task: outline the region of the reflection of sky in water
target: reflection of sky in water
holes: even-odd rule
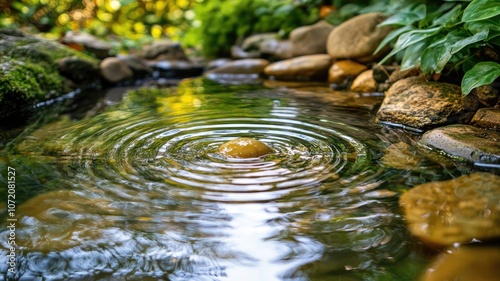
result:
[[[92,278],[107,280],[126,277],[130,280],[153,280],[160,278],[179,280],[307,280],[309,274],[325,274],[333,277],[353,273],[353,280],[366,273],[368,277],[386,273],[393,264],[405,258],[410,251],[408,237],[395,208],[397,201],[391,188],[402,177],[394,171],[385,170],[373,160],[379,152],[380,142],[374,132],[377,128],[367,121],[369,113],[360,109],[339,107],[297,99],[289,92],[248,88],[244,91],[219,87],[212,93],[197,80],[187,81],[177,90],[154,90],[154,95],[143,90],[128,94],[124,101],[91,118],[75,122],[64,118],[33,133],[16,147],[20,153],[7,156],[9,163],[27,178],[18,187],[38,182],[37,169],[45,170],[55,176],[43,182],[18,209],[19,271],[27,278],[42,276],[56,280]],[[217,153],[217,148],[226,141],[240,136],[253,137],[272,147],[274,153],[255,159],[227,159]],[[0,269],[4,270],[7,246],[5,229],[1,233]]]

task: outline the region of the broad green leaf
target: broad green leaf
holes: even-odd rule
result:
[[[500,14],[500,0],[474,0],[465,8],[462,18],[462,22],[468,22],[481,20],[490,18],[496,16]]]
[[[421,68],[422,72],[426,74],[437,73],[441,73],[444,67],[451,57],[453,55],[449,51],[449,47],[446,47],[446,45],[443,45],[432,48],[428,48],[424,50],[421,58]]]
[[[489,31],[488,29],[479,32],[474,35],[455,42],[452,46],[450,50],[452,54],[456,53],[465,47],[484,40],[487,38]]]
[[[473,68],[466,72],[462,80],[461,86],[462,88],[462,94],[465,96],[469,94],[474,88],[492,83],[500,76],[500,64],[490,61],[485,62],[481,62],[476,64]]]
[[[426,14],[426,8],[425,4],[421,4],[414,9],[408,12],[401,12],[394,15],[388,18],[378,25],[380,26],[384,26],[397,25],[406,26],[414,23],[425,18]]]
[[[462,5],[459,4],[455,6],[451,10],[441,16],[437,18],[433,21],[432,26],[439,26],[448,25],[446,24],[457,22],[460,17],[462,13]]]
[[[421,55],[423,51],[427,48],[430,42],[430,40],[424,40],[412,45],[407,48],[404,54],[401,65],[401,69],[402,71],[410,69],[414,67],[418,67],[420,65],[421,61]]]
[[[399,37],[393,49],[387,56],[382,59],[379,63],[382,64],[395,54],[402,51],[411,45],[417,43],[430,37],[434,35],[439,31],[439,27],[423,30],[412,30],[401,35]]]
[[[415,29],[410,25],[408,26],[402,27],[394,30],[389,33],[381,42],[377,48],[374,52],[374,54],[376,54],[382,49],[390,42],[396,38],[401,34],[409,31]]]
[[[478,21],[469,22],[465,24],[465,28],[469,30],[473,33],[477,33],[483,30],[488,29],[490,30],[490,35],[492,30],[493,31],[500,32],[500,15],[492,18],[487,19]]]
[[[276,9],[273,14],[276,17],[281,17],[289,15],[290,13],[294,8],[295,7],[291,4],[285,4]]]

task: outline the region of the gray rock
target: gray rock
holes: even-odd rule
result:
[[[100,72],[102,77],[107,81],[113,83],[121,82],[122,81],[129,80],[133,78],[133,74],[132,70],[128,67],[126,63],[116,57],[110,57],[103,60],[100,65]]]
[[[493,164],[500,164],[500,133],[495,131],[482,129],[469,125],[451,125],[434,129],[425,133],[420,140],[420,143],[430,147],[438,149],[451,156],[462,158],[476,163]]]
[[[240,59],[257,58],[261,56],[260,51],[256,50],[250,51],[246,51],[244,50],[240,47],[235,45],[231,47],[231,58],[236,59]]]
[[[94,54],[97,58],[102,59],[109,57],[111,55],[112,45],[92,35],[87,33],[79,32],[67,31],[61,40],[60,40],[63,44],[71,46],[77,45],[82,47],[84,50]]]
[[[245,39],[241,45],[241,49],[247,52],[256,51],[260,51],[261,47],[261,45],[265,42],[269,40],[277,40],[280,36],[276,33],[263,33],[259,34],[255,34],[250,36]]]
[[[325,21],[320,21],[315,24],[307,26],[303,26],[295,29],[290,33],[290,38],[292,49],[293,56],[299,56],[317,54],[322,54],[326,53],[326,45],[329,34],[333,30],[334,26],[329,23]]]
[[[355,17],[334,28],[330,33],[327,40],[327,52],[335,59],[352,59],[361,62],[366,62],[371,61],[385,54],[382,51],[374,55],[373,53],[381,42],[387,35],[391,31],[391,27],[377,27],[377,25],[385,19],[381,13],[367,13]]]
[[[117,57],[126,64],[133,72],[133,76],[136,78],[143,78],[147,76],[152,75],[153,71],[151,67],[147,64],[147,61],[143,59],[133,55],[127,55],[129,56]]]
[[[180,43],[169,41],[159,41],[149,46],[145,47],[139,55],[139,56],[148,60],[155,60],[159,61],[164,60],[188,60]]]
[[[89,83],[96,81],[99,77],[99,68],[97,63],[75,57],[67,57],[57,61],[57,66],[59,73],[73,82],[78,84]]]
[[[468,123],[479,106],[476,99],[470,95],[466,97],[462,96],[460,86],[446,83],[432,82],[426,82],[422,77],[410,77],[396,82],[386,91],[384,100],[376,115],[379,121],[394,123],[421,129],[441,125],[456,123]]]
[[[263,73],[265,67],[269,65],[269,61],[262,59],[241,59],[239,60],[231,61],[224,64],[218,67],[207,72],[207,74],[255,74],[259,75]]]

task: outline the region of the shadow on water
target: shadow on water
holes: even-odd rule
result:
[[[398,194],[419,183],[449,178],[461,173],[454,167],[447,168],[433,161],[422,161],[421,167],[411,170],[397,170],[384,166],[379,160],[387,143],[405,137],[380,127],[371,122],[373,106],[380,98],[358,104],[337,103],[316,90],[271,89],[256,85],[222,85],[201,79],[188,79],[173,88],[131,90],[120,102],[120,92],[99,96],[97,105],[88,110],[61,114],[25,127],[25,133],[14,132],[3,142],[2,171],[8,166],[16,168],[17,177],[16,239],[17,255],[16,274],[7,274],[8,230],[1,232],[0,269],[4,277],[27,280],[415,280],[428,261],[419,246],[407,232],[398,207]],[[221,144],[236,137],[253,137],[272,147],[273,153],[259,158],[241,159],[225,158],[216,151]],[[2,205],[3,219],[7,207]]]

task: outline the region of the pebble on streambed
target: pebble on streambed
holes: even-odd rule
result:
[[[218,152],[222,154],[227,157],[240,158],[248,158],[259,157],[271,153],[272,149],[262,142],[258,140],[252,138],[244,137],[234,139],[224,143],[219,147]]]

